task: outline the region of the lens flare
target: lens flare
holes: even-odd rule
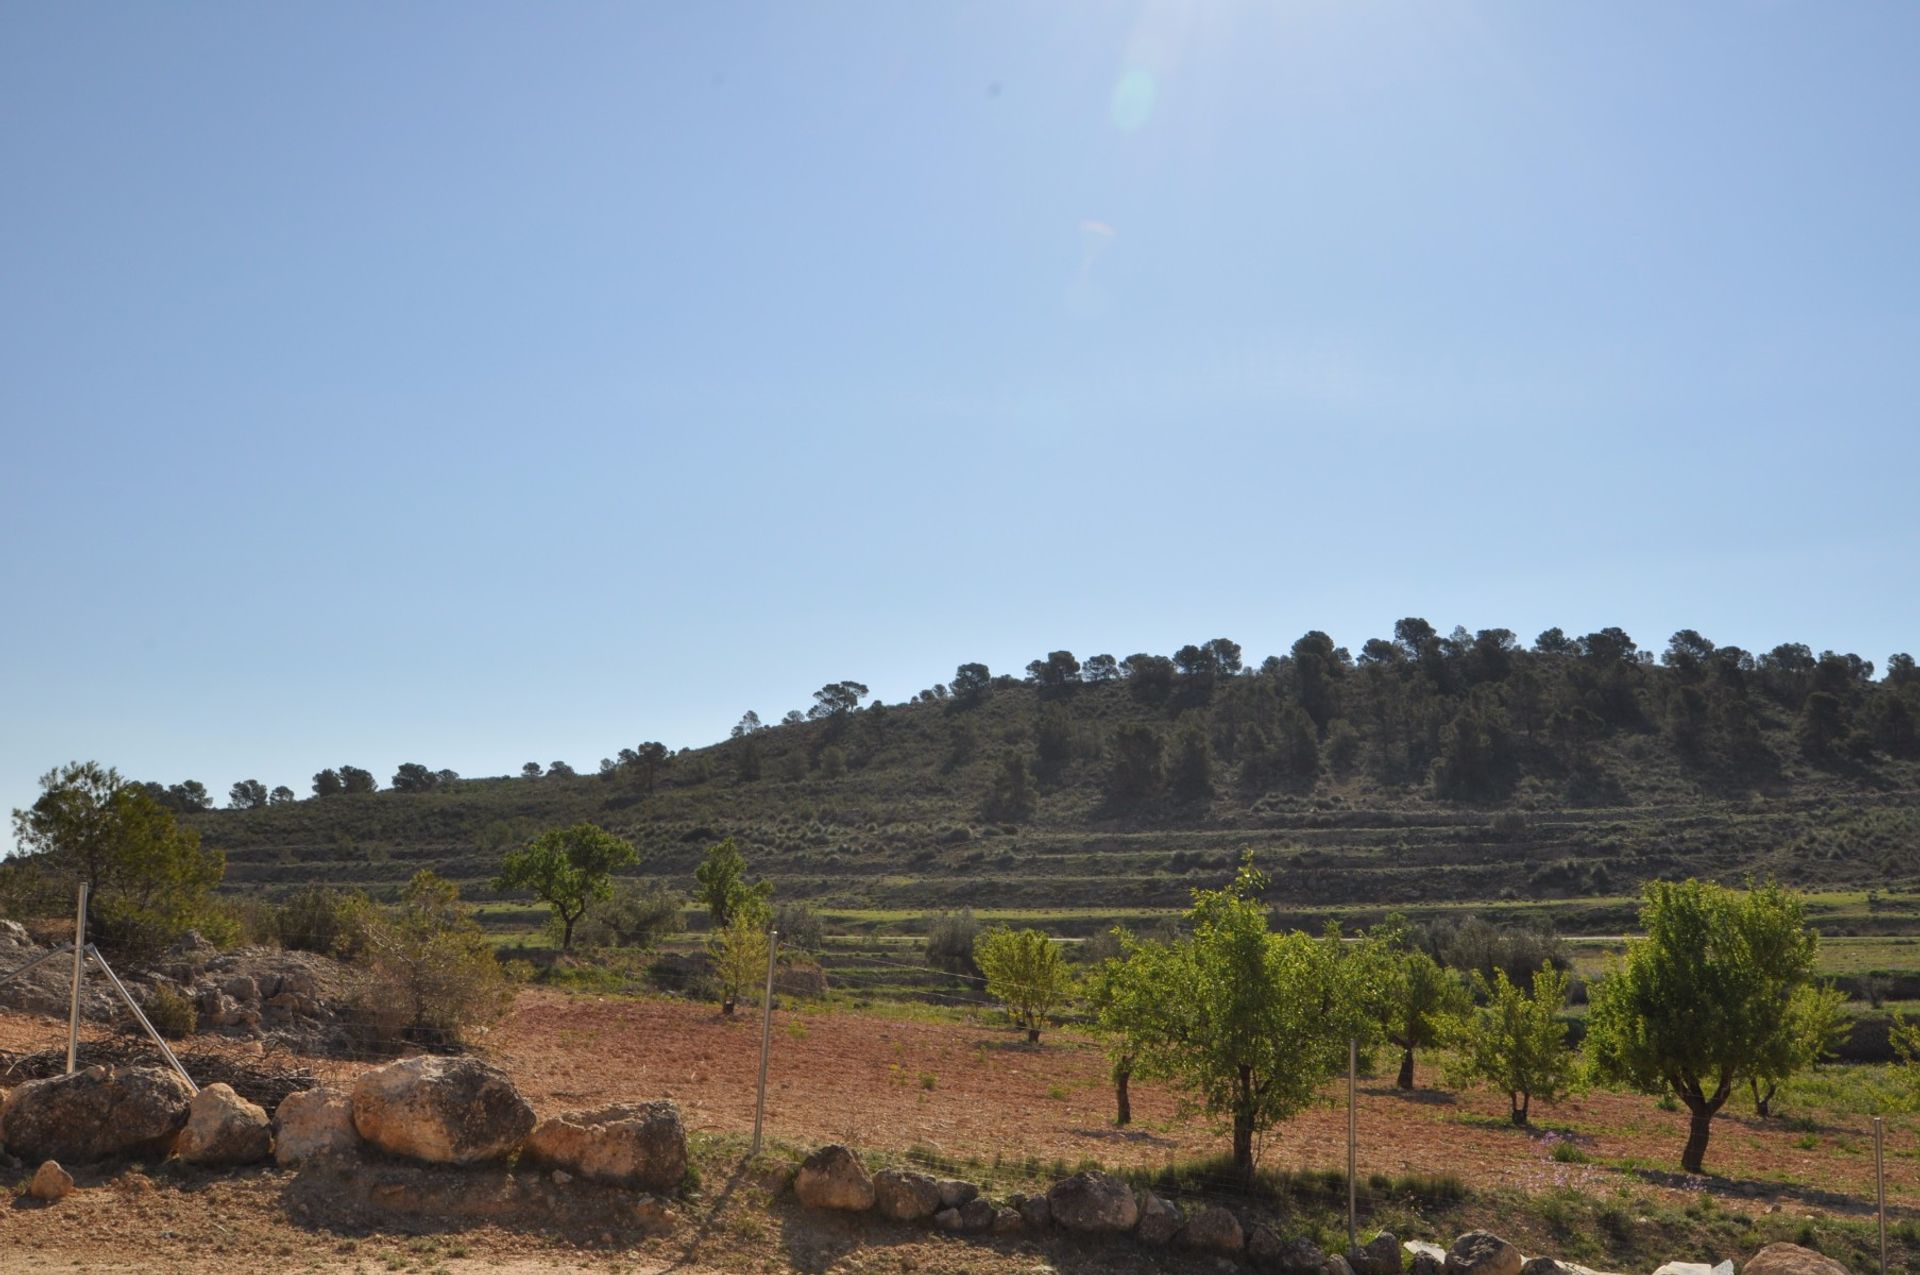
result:
[[[1152,112],[1157,91],[1156,77],[1149,71],[1136,68],[1125,71],[1116,84],[1111,99],[1110,110],[1113,121],[1120,130],[1129,132],[1137,130],[1146,124]]]

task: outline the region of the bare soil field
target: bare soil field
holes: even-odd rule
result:
[[[805,1217],[750,1184],[708,1181],[687,1207],[692,1235],[612,1246],[490,1224],[426,1238],[293,1221],[284,1203],[291,1175],[272,1170],[221,1176],[157,1166],[81,1181],[88,1190],[50,1210],[18,1201],[0,1212],[0,1269],[309,1270],[787,1270],[1015,1271],[1115,1269],[1122,1257],[930,1237],[915,1230],[877,1241],[836,1220]],[[1085,1161],[1153,1168],[1219,1155],[1224,1140],[1202,1117],[1183,1114],[1174,1092],[1156,1083],[1135,1082],[1133,1127],[1115,1129],[1106,1059],[1094,1041],[1070,1031],[1049,1032],[1037,1048],[1003,1025],[800,1008],[775,1012],[766,1122],[770,1139],[794,1147],[846,1140],[881,1160],[933,1153],[1004,1181],[1053,1177]],[[1720,1119],[1707,1160],[1717,1176],[1689,1179],[1672,1170],[1685,1136],[1685,1113],[1661,1111],[1652,1098],[1596,1092],[1536,1108],[1531,1131],[1508,1124],[1505,1096],[1483,1090],[1399,1092],[1374,1078],[1361,1082],[1359,1116],[1361,1174],[1454,1174],[1469,1186],[1693,1200],[1706,1192],[1753,1213],[1860,1216],[1871,1206],[1871,1130],[1866,1117],[1792,1105],[1774,1120]],[[751,1012],[727,1020],[709,1006],[668,999],[604,998],[528,989],[484,1047],[543,1114],[615,1099],[675,1098],[694,1132],[738,1136],[752,1128],[760,1023]],[[1339,1089],[1270,1138],[1262,1162],[1281,1168],[1329,1169],[1344,1165],[1345,1094]],[[1920,1120],[1898,1115],[1888,1122],[1888,1203],[1895,1218],[1920,1216]],[[63,1024],[0,1012],[0,1049],[19,1052],[62,1044]],[[269,1055],[343,1081],[368,1063]],[[190,1047],[252,1052],[250,1045],[201,1035]],[[1573,1142],[1586,1162],[1555,1161],[1555,1142]],[[1138,1269],[1180,1269],[1171,1256]]]

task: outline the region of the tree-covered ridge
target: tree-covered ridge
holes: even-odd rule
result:
[[[1045,653],[1016,678],[972,662],[900,705],[871,700],[858,681],[829,683],[806,712],[745,715],[724,742],[675,752],[653,742],[622,749],[595,766],[529,763],[514,778],[466,779],[422,765],[401,768],[395,791],[369,793],[363,769],[318,800],[235,801],[242,809],[189,816],[212,844],[230,852],[230,884],[280,884],[313,876],[392,889],[418,864],[476,884],[493,876],[499,854],[553,825],[590,820],[619,832],[664,868],[692,870],[695,844],[731,834],[759,871],[776,867],[795,895],[859,906],[1178,905],[1192,872],[1229,866],[1243,845],[1261,846],[1285,894],[1307,900],[1621,896],[1652,876],[1758,870],[1801,884],[1877,885],[1912,878],[1920,839],[1920,684],[1909,656],[1894,655],[1881,678],[1863,658],[1784,644],[1757,655],[1683,630],[1655,654],[1613,627],[1575,638],[1551,629],[1526,645],[1505,629],[1450,633],[1410,618],[1352,652],[1314,631],[1255,665],[1227,638],[1192,644],[1164,656]]]

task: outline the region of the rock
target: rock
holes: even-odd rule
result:
[[[1492,1233],[1484,1231],[1470,1231],[1458,1237],[1447,1253],[1444,1264],[1445,1275],[1518,1275],[1524,1260],[1518,1249]]]
[[[1774,1243],[1761,1248],[1745,1265],[1743,1275],[1849,1275],[1848,1269],[1842,1264],[1813,1250],[1790,1243]]]
[[[1020,1210],[1012,1207],[1003,1207],[994,1210],[990,1230],[994,1235],[1006,1235],[1018,1233],[1024,1229],[1024,1220]]]
[[[288,1094],[275,1110],[275,1159],[278,1164],[289,1165],[317,1157],[345,1153],[358,1146],[360,1140],[354,1124],[351,1099],[345,1091],[324,1086]]]
[[[977,1197],[958,1208],[958,1213],[961,1230],[966,1233],[982,1233],[992,1228],[997,1211],[996,1207],[984,1197]]]
[[[679,1216],[667,1201],[648,1195],[637,1201],[634,1206],[634,1221],[651,1235],[670,1234],[679,1227]]]
[[[255,1004],[261,1000],[260,990],[257,980],[250,976],[242,974],[226,978],[219,985],[222,992],[236,1002],[242,1004]]]
[[[1396,1236],[1389,1232],[1382,1231],[1364,1245],[1350,1250],[1346,1255],[1348,1263],[1358,1275],[1402,1275],[1402,1251]]]
[[[1032,1229],[1041,1230],[1049,1226],[1052,1221],[1050,1203],[1045,1195],[1027,1197],[1021,1200],[1017,1207],[1026,1226]]]
[[[1248,1231],[1246,1239],[1246,1252],[1249,1259],[1257,1268],[1268,1269],[1276,1263],[1283,1247],[1283,1242],[1276,1231],[1264,1224],[1256,1224]]]
[[[1730,1260],[1714,1265],[1698,1262],[1672,1261],[1664,1264],[1656,1270],[1655,1275],[1733,1275],[1733,1265]]]
[[[31,939],[25,927],[15,920],[0,920],[0,940],[15,946],[27,946],[31,944]]]
[[[11,1091],[0,1114],[0,1143],[27,1161],[55,1159],[71,1163],[87,1163],[120,1156],[166,1155],[187,1120],[191,1093],[186,1082],[171,1070],[148,1066],[114,1068],[94,1066],[69,1074],[24,1082]]]
[[[855,1153],[844,1145],[831,1144],[815,1151],[803,1162],[794,1180],[795,1195],[806,1207],[856,1211],[863,1211],[874,1206],[876,1193],[874,1185]]]
[[[1421,1250],[1413,1253],[1408,1270],[1408,1275],[1443,1275],[1445,1268],[1444,1250],[1437,1256],[1432,1252]]]
[[[1323,1275],[1354,1275],[1353,1269],[1344,1256],[1338,1255],[1332,1255],[1327,1258],[1323,1271]]]
[[[617,1103],[590,1110],[566,1113],[538,1122],[526,1142],[526,1153],[535,1159],[597,1181],[670,1193],[679,1189],[687,1170],[687,1139],[678,1109],[671,1100],[642,1103]]]
[[[35,1173],[28,1187],[28,1194],[34,1199],[50,1202],[62,1200],[76,1190],[73,1177],[57,1161],[50,1159],[43,1162]]]
[[[1553,1258],[1545,1256],[1536,1256],[1525,1261],[1521,1268],[1521,1275],[1571,1275],[1570,1271]]]
[[[1176,1206],[1151,1192],[1142,1192],[1138,1202],[1138,1218],[1134,1233],[1141,1242],[1155,1246],[1168,1244],[1182,1227],[1183,1219]]]
[[[1416,1257],[1423,1253],[1429,1254],[1439,1261],[1444,1261],[1446,1250],[1442,1246],[1418,1240],[1408,1240],[1402,1246],[1409,1259]]]
[[[1132,1230],[1139,1217],[1139,1208],[1132,1191],[1123,1182],[1097,1170],[1077,1174],[1054,1185],[1047,1194],[1053,1222],[1069,1230],[1088,1233],[1124,1233]]]
[[[954,1179],[945,1179],[937,1181],[941,1208],[960,1208],[980,1194],[979,1187],[971,1182]]]
[[[504,1158],[519,1148],[535,1125],[534,1111],[502,1071],[475,1058],[423,1056],[403,1060],[362,1073],[351,1089],[352,1119],[359,1136],[385,1152],[434,1163],[466,1165]]]
[[[1245,1246],[1243,1227],[1233,1213],[1220,1205],[1209,1205],[1198,1211],[1186,1224],[1179,1236],[1180,1243],[1185,1247],[1224,1254],[1239,1253]]]
[[[938,1182],[927,1174],[897,1168],[886,1168],[873,1175],[874,1204],[877,1210],[883,1217],[899,1221],[916,1221],[931,1217],[942,1209],[943,1203]]]
[[[1280,1241],[1277,1249],[1270,1253],[1265,1269],[1277,1272],[1281,1275],[1317,1275],[1324,1270],[1328,1259],[1326,1254],[1311,1240],[1304,1237],[1296,1237],[1288,1240]]]
[[[959,1208],[949,1207],[940,1210],[933,1216],[933,1224],[940,1229],[950,1231],[959,1231],[961,1224]]]
[[[218,1083],[205,1087],[190,1100],[188,1120],[176,1144],[176,1152],[186,1162],[204,1165],[245,1165],[265,1160],[272,1152],[271,1122],[263,1108],[239,1096],[228,1084]]]

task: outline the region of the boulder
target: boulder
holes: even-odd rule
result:
[[[76,1188],[73,1177],[57,1161],[49,1159],[43,1162],[33,1176],[28,1187],[28,1194],[35,1199],[48,1202],[58,1201],[73,1193]]]
[[[1017,1206],[1026,1227],[1036,1230],[1043,1230],[1052,1223],[1050,1203],[1045,1195],[1027,1197],[1021,1200]]]
[[[1444,1249],[1438,1255],[1424,1249],[1413,1251],[1408,1267],[1408,1275],[1444,1275],[1445,1265]]]
[[[1291,1239],[1278,1241],[1277,1245],[1268,1249],[1263,1268],[1284,1275],[1319,1275],[1326,1266],[1327,1256],[1312,1239],[1296,1237]]]
[[[143,1157],[167,1154],[186,1121],[192,1095],[187,1083],[171,1070],[148,1066],[120,1067],[92,1066],[70,1074],[24,1082],[11,1091],[0,1114],[0,1143],[28,1162],[49,1159],[85,1163],[122,1156]]]
[[[1445,1275],[1519,1275],[1524,1259],[1517,1248],[1490,1232],[1475,1230],[1459,1236],[1447,1252],[1444,1264]]]
[[[794,1180],[795,1195],[806,1207],[862,1212],[873,1207],[876,1196],[874,1184],[854,1152],[842,1144],[831,1144],[815,1151],[803,1162]]]
[[[1700,1262],[1674,1261],[1666,1263],[1656,1269],[1654,1275],[1733,1275],[1733,1263],[1728,1259],[1716,1265]]]
[[[896,1168],[886,1168],[873,1175],[874,1205],[883,1217],[899,1221],[917,1221],[931,1217],[944,1208],[938,1182],[927,1174]]]
[[[1327,1258],[1323,1271],[1323,1275],[1354,1275],[1354,1270],[1343,1255],[1332,1255]]]
[[[948,1207],[940,1210],[933,1216],[933,1224],[939,1229],[957,1232],[961,1226],[960,1213],[958,1208]]]
[[[219,984],[220,990],[234,1001],[241,1004],[256,1004],[261,1000],[260,990],[257,980],[250,975],[241,974],[228,977]]]
[[[665,1100],[643,1103],[618,1103],[584,1111],[564,1113],[539,1122],[527,1140],[526,1153],[534,1159],[600,1182],[640,1187],[659,1192],[676,1192],[685,1177],[687,1166],[687,1138],[676,1104]]]
[[[1079,1173],[1052,1186],[1047,1196],[1053,1221],[1062,1228],[1085,1233],[1124,1233],[1132,1230],[1139,1217],[1139,1208],[1132,1191],[1124,1182],[1097,1170]]]
[[[973,1183],[956,1179],[945,1179],[937,1181],[941,1208],[960,1208],[980,1194],[979,1187]]]
[[[271,1124],[264,1109],[238,1095],[228,1084],[218,1083],[205,1087],[190,1100],[188,1120],[176,1144],[176,1152],[185,1162],[204,1165],[245,1165],[265,1160],[272,1152]]]
[[[288,1094],[276,1108],[274,1149],[276,1162],[282,1165],[295,1164],[312,1158],[349,1152],[358,1145],[360,1140],[354,1125],[350,1095],[341,1090],[324,1086]]]
[[[668,1202],[655,1196],[645,1195],[635,1202],[633,1215],[636,1223],[652,1235],[670,1234],[678,1228],[679,1216]]]
[[[961,1232],[973,1234],[986,1232],[992,1228],[998,1211],[990,1201],[983,1197],[976,1197],[957,1209]]]
[[[1346,1255],[1348,1263],[1358,1275],[1402,1275],[1402,1250],[1396,1236],[1383,1230],[1365,1244],[1350,1250]]]
[[[532,1109],[501,1070],[471,1057],[420,1056],[403,1060],[361,1073],[350,1092],[354,1127],[363,1139],[385,1152],[433,1163],[467,1165],[505,1158],[518,1149],[536,1124]]]
[[[1138,1218],[1134,1233],[1141,1242],[1155,1246],[1168,1244],[1182,1227],[1183,1217],[1175,1205],[1151,1192],[1142,1192],[1138,1201]]]
[[[1282,1250],[1283,1242],[1277,1232],[1265,1224],[1256,1224],[1248,1230],[1246,1241],[1246,1255],[1257,1269],[1270,1269],[1275,1265]]]
[[[1012,1207],[1002,1207],[994,1210],[990,1229],[994,1235],[1007,1235],[1019,1233],[1024,1229],[1024,1220],[1020,1211]]]
[[[30,936],[24,926],[14,920],[0,920],[0,941],[15,946],[27,946],[31,944]]]
[[[1848,1269],[1842,1264],[1813,1250],[1792,1243],[1774,1243],[1761,1248],[1745,1265],[1743,1275],[1849,1275]]]
[[[1521,1268],[1521,1275],[1571,1275],[1571,1271],[1553,1258],[1545,1256],[1536,1256],[1525,1261]]]
[[[1220,1205],[1208,1205],[1197,1212],[1180,1232],[1179,1239],[1183,1247],[1224,1254],[1239,1253],[1245,1246],[1243,1227],[1233,1213]]]

